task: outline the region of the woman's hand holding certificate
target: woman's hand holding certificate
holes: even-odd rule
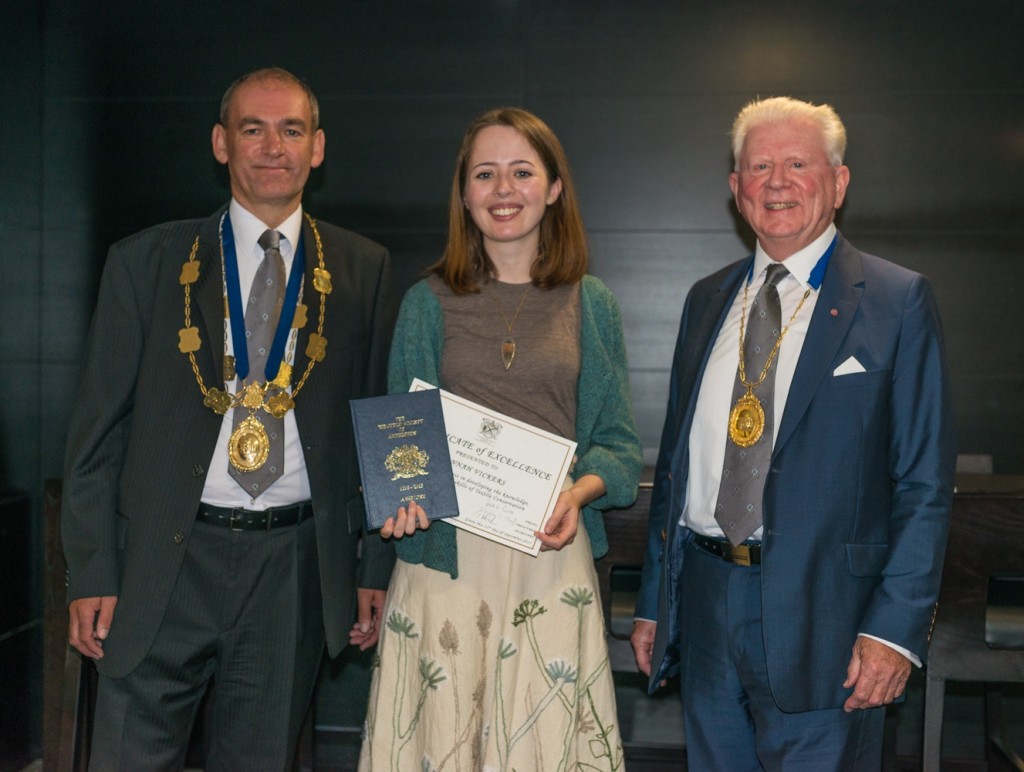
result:
[[[578,527],[581,511],[585,505],[605,494],[606,487],[600,477],[593,475],[584,475],[569,488],[561,491],[556,502],[553,513],[546,523],[543,531],[538,531],[534,533],[541,543],[541,550],[559,550],[574,540]]]
[[[581,504],[596,497],[590,493],[596,488],[588,475],[563,492],[563,487],[573,461],[576,443],[445,391],[440,391],[441,401],[458,502],[459,517],[448,521],[453,525],[535,556],[542,548],[559,549],[576,537]],[[417,379],[409,390],[416,391],[436,388]]]

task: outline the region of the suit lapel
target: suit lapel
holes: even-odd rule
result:
[[[789,391],[783,416],[775,442],[773,455],[777,455],[800,423],[815,393],[826,378],[831,377],[830,368],[854,318],[863,293],[863,272],[859,253],[841,236],[827,269]]]
[[[200,335],[203,345],[196,357],[205,378],[214,378],[207,386],[221,388],[223,383],[224,319],[223,274],[220,246],[220,220],[225,211],[226,206],[202,223],[199,235],[199,249],[197,256],[200,266],[199,277],[194,287],[194,302],[198,305],[199,315],[194,314],[193,323],[200,327]]]
[[[681,442],[687,442],[701,385],[709,358],[740,284],[748,272],[753,258],[738,262],[732,270],[727,271],[723,279],[703,303],[705,307],[695,309],[698,317],[693,335],[689,338],[693,344],[683,343],[688,347],[682,363],[686,380],[679,384],[681,395],[687,395],[687,406],[679,411],[680,423],[676,432]],[[684,458],[678,454],[677,447],[677,458]]]

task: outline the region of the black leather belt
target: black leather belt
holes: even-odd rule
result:
[[[238,531],[263,531],[299,524],[313,515],[313,508],[310,500],[289,506],[267,508],[263,511],[254,511],[237,508],[227,508],[201,503],[197,515],[197,521]]]
[[[740,566],[761,565],[761,544],[741,544],[735,547],[728,541],[714,538],[694,533],[693,543],[703,550],[718,557],[727,562]]]

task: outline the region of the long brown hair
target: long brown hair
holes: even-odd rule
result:
[[[538,257],[531,267],[531,280],[537,287],[548,288],[579,281],[586,272],[588,263],[587,243],[567,160],[561,144],[551,129],[538,117],[520,108],[505,107],[490,110],[476,117],[466,130],[458,152],[450,193],[448,238],[444,256],[427,270],[439,275],[456,294],[475,293],[494,272],[494,265],[484,249],[481,231],[467,212],[464,201],[469,162],[475,140],[480,131],[490,126],[507,126],[515,129],[528,141],[543,163],[550,183],[560,179],[562,183],[561,194],[546,209],[540,224]]]

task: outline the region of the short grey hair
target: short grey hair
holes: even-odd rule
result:
[[[833,166],[842,165],[847,143],[846,129],[833,107],[827,104],[817,105],[790,97],[772,97],[751,101],[739,112],[732,126],[731,135],[735,169],[739,172],[739,160],[747,133],[753,128],[760,125],[798,119],[808,120],[818,125],[821,130],[827,156]]]
[[[308,84],[287,70],[279,67],[269,67],[256,70],[241,76],[228,87],[223,96],[220,105],[219,120],[221,125],[227,126],[230,105],[236,91],[244,84],[249,82],[258,83],[269,81],[278,81],[298,86],[308,98],[311,116],[311,124],[310,131],[315,132],[319,127],[320,114],[318,100]]]

